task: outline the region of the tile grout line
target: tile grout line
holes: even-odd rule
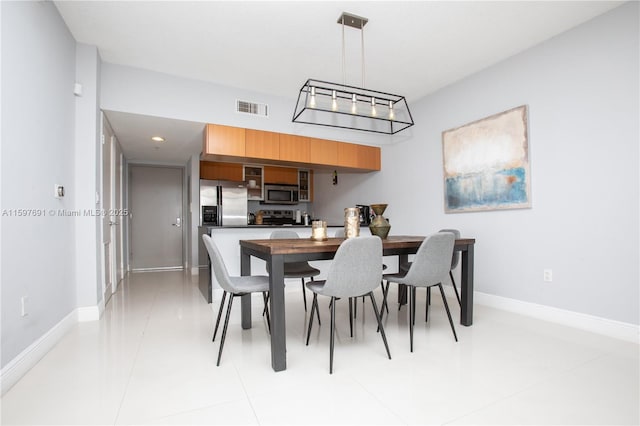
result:
[[[246,395],[247,401],[249,404],[256,420],[257,424],[260,425],[261,423],[258,417],[253,404],[240,374],[237,367],[234,362],[234,369],[242,387],[243,391]]]
[[[123,394],[118,407],[114,421],[114,426],[118,424],[118,422],[123,404],[128,392],[134,369],[135,369],[142,344],[144,339],[145,333],[148,327],[154,308],[157,298],[158,294],[157,289],[154,293],[153,297],[143,329],[139,339],[138,346],[135,353]]]

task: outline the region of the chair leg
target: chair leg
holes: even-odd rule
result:
[[[331,316],[331,320],[330,343],[330,374],[332,374],[333,368],[334,345],[335,325],[335,297],[332,297]]]
[[[321,324],[319,312],[319,308],[317,306],[316,311],[316,312],[318,323],[319,327]],[[314,279],[315,278],[311,277],[311,281],[314,281]],[[313,318],[313,315],[311,315],[310,318]],[[305,310],[306,312],[306,307]],[[306,302],[305,303],[306,305]]]
[[[308,346],[311,331],[313,322],[313,318],[314,308],[317,312],[318,308],[317,299],[317,294],[315,293],[314,292],[311,310],[311,314],[309,320],[307,337],[306,342],[306,346]],[[319,320],[319,315],[318,318]]]
[[[357,297],[353,298],[354,300],[354,313],[353,318],[356,318],[357,316]]]
[[[456,343],[458,340],[454,325],[446,299],[443,288],[441,283],[438,284],[443,301],[449,321]]]
[[[412,296],[413,304],[412,321],[415,326],[416,307],[416,302],[417,296],[416,298],[417,293],[417,289],[416,287],[412,287],[410,290],[413,294]]]
[[[374,311],[378,324],[378,328],[381,334],[388,356],[389,359],[391,359],[390,351],[388,345],[385,333],[384,334],[384,329],[381,320],[381,316],[378,310],[373,293],[374,292],[370,292],[369,294],[373,307]]]
[[[354,298],[349,297],[349,315],[350,333],[350,337],[353,337],[353,314],[354,316],[353,310],[353,306],[352,308]],[[356,300],[356,306],[357,304],[357,298],[355,298]]]
[[[216,322],[212,339],[212,342],[216,341],[215,340],[220,321],[225,302],[226,297],[227,293],[226,291],[223,291],[223,293]]]
[[[409,290],[408,292],[407,290],[408,296],[408,301],[409,307],[408,312],[409,318],[408,318],[410,333],[410,352],[413,352],[413,336],[414,320],[413,322],[414,315],[413,311],[414,307],[413,298],[414,292]]]
[[[389,313],[388,305],[387,303],[387,299],[389,288],[389,281],[387,281],[387,284],[385,289],[383,286],[383,298],[382,307],[387,306],[387,313]],[[382,308],[380,317],[382,318],[384,314],[384,308],[383,310]]]
[[[267,309],[267,304],[269,301],[270,294],[268,292],[267,297],[265,301],[265,307],[264,305],[262,316],[265,316]]]
[[[306,313],[307,311],[307,302],[305,286],[304,278],[301,278],[302,291],[304,304],[304,309]]]
[[[266,311],[266,318],[268,327],[269,335],[270,333],[270,319],[268,305],[269,293],[267,292],[263,292],[263,297],[265,308],[264,306],[264,311]]]
[[[221,355],[222,353],[225,341],[227,329],[231,311],[233,300],[236,296],[234,294],[230,294],[230,298],[228,304],[226,316],[222,334],[217,363],[216,365],[219,366],[220,364]]]
[[[381,309],[381,314],[383,313],[385,308],[386,308],[388,314],[389,310],[388,305],[386,302],[386,297],[383,301],[383,303]],[[385,293],[385,289],[383,281],[381,279],[381,287],[383,295]],[[388,285],[387,283],[387,287],[388,289]]]
[[[431,300],[431,298],[430,287],[427,287],[427,292],[426,297],[427,297],[426,301],[425,312],[425,322],[428,322],[429,307]]]
[[[460,307],[461,307],[461,301],[453,275],[451,270],[449,273],[453,288]]]

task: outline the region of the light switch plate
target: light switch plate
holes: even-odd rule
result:
[[[54,197],[57,198],[63,198],[64,196],[64,186],[60,184],[55,184],[54,187]]]

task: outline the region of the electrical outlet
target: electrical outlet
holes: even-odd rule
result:
[[[544,282],[552,282],[552,270],[550,269],[544,269],[543,274],[543,278]]]
[[[21,316],[24,317],[28,315],[27,306],[28,296],[22,296],[21,299]]]

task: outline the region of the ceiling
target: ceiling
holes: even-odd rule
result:
[[[97,46],[103,61],[291,98],[293,108],[300,86],[309,78],[339,82],[402,95],[411,103],[435,91],[531,47],[622,4],[618,1],[355,1],[348,2],[310,1],[54,1],[75,39],[79,42]],[[106,113],[128,159],[165,162],[185,162],[188,156],[200,151],[203,123],[191,123],[112,112]],[[168,144],[159,147],[149,143],[150,135],[173,130],[186,144],[174,152],[167,148]],[[343,11],[369,18],[363,32],[345,26],[343,45],[342,28],[336,21]],[[360,43],[364,34],[364,50]],[[346,59],[343,66],[343,47]]]

